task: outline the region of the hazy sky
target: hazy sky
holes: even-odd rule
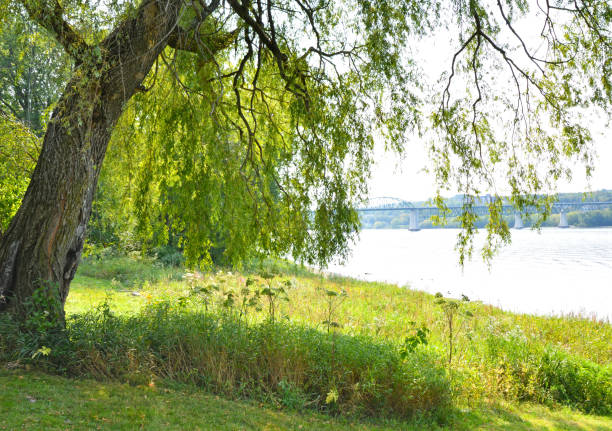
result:
[[[427,155],[424,142],[423,145],[414,144],[406,154],[405,160],[401,161],[393,154],[377,151],[378,156],[370,184],[370,197],[379,197],[384,196],[395,197],[411,201],[425,200],[435,195],[435,185],[433,176],[421,171],[428,163]],[[612,189],[612,134],[608,133],[606,138],[601,131],[595,147],[598,154],[595,165],[595,170],[590,181],[590,190]],[[584,173],[584,168],[578,166],[574,171],[571,183],[564,182],[559,184],[559,192],[582,192],[589,189]]]
[[[429,164],[425,140],[420,144],[416,138],[413,144],[407,150],[403,160],[399,160],[398,155],[383,152],[382,145],[375,151],[377,163],[373,169],[370,185],[370,197],[390,196],[412,201],[430,199],[435,193],[435,183],[432,175],[424,172],[423,168]],[[589,182],[585,178],[584,167],[579,165],[573,169],[573,177],[571,182],[559,182],[558,192],[582,192],[588,190],[612,189],[612,134],[605,120],[601,115],[593,115],[589,129],[592,135],[596,152],[595,170]],[[423,70],[430,85],[434,84],[442,72],[450,69],[452,56],[456,50],[457,43],[453,43],[453,34],[446,31],[424,41],[411,44],[413,58],[419,59],[419,65]],[[535,12],[531,16],[515,24],[522,34],[527,34],[528,44],[537,51],[544,48],[538,45],[542,16]],[[454,195],[456,190],[444,195]]]

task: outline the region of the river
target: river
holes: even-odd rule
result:
[[[462,270],[458,263],[458,255],[454,248],[459,230],[452,229],[432,229],[413,232],[406,230],[363,230],[358,241],[353,247],[351,257],[344,263],[334,263],[327,269],[331,272],[372,281],[385,281],[432,293],[440,292],[446,296],[459,297],[464,293],[471,299],[498,306],[506,310],[544,315],[576,314],[612,321],[612,228],[582,229],[543,228],[540,232],[529,230],[512,230],[512,244],[503,248],[493,260],[490,271],[477,252]],[[483,242],[484,234],[480,233],[475,243]]]

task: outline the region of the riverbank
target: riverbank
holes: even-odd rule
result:
[[[181,405],[178,394],[165,397],[165,390],[180,386],[198,394],[196,398],[209,400],[211,392],[222,396],[231,421],[240,420],[235,412],[250,411],[240,398],[263,405],[261,414],[244,420],[244,429],[261,429],[264,420],[272,424],[269,429],[297,429],[313,420],[321,430],[328,421],[331,429],[433,429],[496,429],[485,425],[497,423],[498,429],[573,429],[612,429],[612,419],[584,414],[597,412],[611,414],[612,326],[605,322],[579,318],[551,318],[512,314],[481,303],[450,300],[384,283],[371,283],[340,277],[324,277],[291,265],[269,262],[241,273],[190,274],[178,268],[165,268],[148,259],[122,257],[84,263],[80,268],[67,303],[70,337],[79,348],[75,368],[67,372],[79,378],[67,381],[26,371],[42,367],[53,372],[53,360],[42,354],[10,361],[12,371],[2,374],[0,381],[11,389],[0,403],[5,410],[13,397],[33,396],[39,380],[69,397],[88,397],[88,384],[118,394],[118,382],[132,383],[136,406],[149,395],[178,411],[197,407]],[[388,360],[420,380],[413,399],[380,395],[404,378],[384,372]],[[180,353],[210,351],[210,358],[225,357],[224,377],[217,381],[206,377],[211,367],[219,363]],[[359,427],[313,413],[317,411],[354,418]],[[80,415],[103,408],[103,400],[88,407],[84,399]],[[48,388],[44,405],[62,410]],[[194,423],[193,428],[213,429],[218,418],[208,422]],[[248,370],[269,366],[262,381]],[[331,350],[319,349],[311,362],[304,359],[316,346],[329,346]],[[158,420],[152,412],[143,407],[149,425]],[[282,408],[277,418],[293,418],[276,422],[268,416]],[[384,358],[379,373],[371,360]],[[22,413],[15,413],[13,421],[26,420]],[[130,401],[116,394],[113,403]],[[99,424],[108,429],[118,429],[100,420]],[[255,303],[250,301],[257,289],[260,293]],[[429,393],[431,402],[422,400],[423,393]],[[435,374],[421,374],[424,369],[435,370]],[[167,421],[178,430],[176,419]],[[44,409],[36,417],[40,422]]]

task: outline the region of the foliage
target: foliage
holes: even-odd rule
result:
[[[455,347],[453,343],[458,331],[462,329],[461,324],[465,323],[465,319],[473,317],[472,311],[465,309],[464,304],[469,302],[469,298],[463,294],[461,300],[457,300],[452,298],[444,298],[442,294],[438,292],[435,296],[435,303],[442,309],[444,318],[444,323],[448,345],[447,351],[448,359],[448,366],[452,366],[452,358]],[[458,319],[463,318],[463,323]]]
[[[171,266],[166,266],[151,258],[139,256],[135,257],[121,256],[110,256],[107,254],[93,255],[86,257],[83,261],[79,274],[86,277],[103,280],[114,280],[121,285],[125,287],[138,287],[146,282],[149,283],[168,282],[174,280],[181,280],[184,272],[182,269]],[[113,253],[113,249],[106,249],[101,252],[108,250],[109,253]]]
[[[567,220],[570,225],[578,227],[597,227],[612,226],[612,209],[600,210],[590,211],[586,213],[576,212],[571,212],[567,213]]]
[[[43,132],[48,111],[56,100],[70,68],[70,63],[58,47],[55,41],[27,19],[25,11],[17,5],[5,6],[0,23],[0,236],[8,227],[10,221],[19,207],[40,152],[41,141],[39,137]]]
[[[0,236],[8,227],[10,221],[18,209],[29,182],[29,177],[34,167],[39,151],[39,140],[29,129],[17,120],[13,118],[0,113]]]
[[[308,399],[301,407],[308,405],[322,409],[371,415],[390,414],[404,417],[419,412],[431,411],[444,407],[448,401],[448,384],[443,370],[435,365],[435,359],[425,350],[402,360],[394,347],[365,337],[338,336],[332,341],[329,335],[303,326],[290,323],[266,321],[246,326],[230,315],[189,311],[177,303],[160,302],[144,308],[140,313],[123,317],[112,314],[104,304],[95,311],[71,317],[68,328],[78,360],[69,367],[71,371],[99,378],[113,377],[142,384],[153,379],[167,379],[201,385],[215,392],[233,396],[263,397],[266,393],[284,400]],[[331,407],[323,401],[332,387],[337,389],[339,396]]]
[[[412,328],[412,334],[405,337],[403,346],[400,349],[400,353],[403,359],[404,358],[411,354],[415,352],[419,346],[425,346],[429,343],[427,337],[430,331],[426,326],[416,327],[416,322],[412,321],[410,324]]]
[[[544,403],[560,403],[573,406],[583,411],[604,414],[612,414],[612,367],[599,365],[585,359],[572,355],[550,346],[540,346],[532,344],[521,334],[515,331],[498,337],[491,336],[487,339],[489,363],[493,366],[498,374],[497,384],[505,395],[522,400],[531,400]]]
[[[508,183],[512,203],[519,209],[535,203],[543,212],[538,224],[547,218],[551,200],[541,198],[569,173],[566,162],[581,161],[589,173],[592,162],[591,138],[583,119],[592,107],[610,114],[610,15],[607,2],[585,0],[570,7],[548,6],[539,15],[525,1],[496,2],[372,2],[353,0],[315,5],[279,0],[247,6],[235,0],[213,1],[201,10],[177,0],[172,10],[181,10],[171,32],[159,44],[166,47],[134,97],[125,95],[130,100],[114,132],[94,211],[91,238],[105,246],[116,244],[148,248],[171,245],[183,250],[188,264],[207,266],[214,251],[222,250],[225,261],[237,265],[245,258],[263,253],[323,264],[336,254],[344,254],[360,223],[353,208],[367,195],[367,180],[373,159],[374,136],[382,136],[386,148],[405,152],[411,132],[429,139],[434,174],[442,191],[456,184],[464,197],[458,246],[462,258],[470,254],[477,221],[471,210],[479,193],[493,191],[492,210],[498,204],[497,183]],[[40,55],[53,57],[49,89],[34,89],[36,104],[33,108],[38,118],[52,102],[72,60],[76,64],[73,77],[84,89],[115,67],[124,68],[108,41],[127,22],[142,20],[144,4],[110,1],[103,14],[85,5],[57,4],[52,12],[46,2],[24,0],[21,6],[3,2],[3,24],[12,25],[19,21],[37,47],[44,38],[32,22],[44,27],[64,48],[66,56],[54,55],[54,48],[31,57],[34,67],[21,60],[15,70],[44,70]],[[439,27],[444,27],[456,52],[436,86],[428,82],[418,67],[419,51],[409,49],[425,37],[440,37]],[[507,225],[494,210],[484,256],[510,239]],[[532,40],[527,32],[516,30],[522,22],[541,19],[544,31]],[[9,77],[15,89],[24,90],[25,80]],[[8,30],[11,44],[20,43]]]
[[[62,372],[66,372],[68,364],[74,356],[66,330],[63,324],[64,320],[63,310],[55,286],[42,283],[24,304],[28,318],[19,322],[10,315],[0,314],[0,351],[5,350],[7,351],[0,353],[0,358],[4,356],[9,358],[17,363],[21,361],[28,362],[36,362],[40,367]]]
[[[586,106],[597,106],[609,114],[612,101],[609,70],[611,49],[609,25],[612,16],[608,2],[576,2],[570,7],[548,5],[541,9],[544,21],[540,37],[528,38],[517,30],[522,18],[529,15],[535,7],[526,2],[470,2],[459,8],[457,20],[461,25],[460,48],[455,52],[450,70],[439,82],[443,89],[438,111],[433,113],[433,123],[440,133],[430,144],[435,174],[442,190],[449,189],[449,179],[453,181],[464,196],[461,232],[456,245],[461,254],[460,261],[472,254],[475,216],[472,210],[479,195],[485,190],[494,192],[491,205],[499,205],[501,194],[497,192],[496,184],[504,184],[513,205],[521,211],[528,206],[536,206],[541,212],[536,221],[537,226],[547,219],[552,201],[548,195],[560,179],[571,179],[571,160],[583,163],[588,177],[592,169],[591,136],[584,117]],[[491,211],[497,218],[487,225],[489,240],[483,250],[483,257],[490,258],[492,251],[510,240],[507,225],[499,219],[499,212]],[[453,83],[458,74],[463,78],[459,95]],[[439,193],[435,200],[441,208],[446,207]],[[540,43],[548,48],[541,55],[537,47]],[[590,9],[591,22],[581,14]],[[562,25],[555,22],[559,18],[566,19]],[[500,87],[509,90],[500,95]],[[556,31],[563,29],[563,36]]]
[[[328,335],[331,332],[332,328],[338,328],[342,325],[336,321],[334,315],[337,308],[345,298],[347,295],[346,291],[343,290],[339,292],[334,290],[325,289],[321,289],[325,297],[326,302],[325,313],[325,319],[322,323],[326,326]]]
[[[167,266],[180,267],[185,263],[184,257],[180,249],[177,248],[169,245],[158,247],[153,250],[158,261]]]
[[[52,36],[30,20],[22,6],[11,4],[7,9],[3,9],[3,15],[0,21],[0,111],[17,119],[34,134],[39,136],[43,134],[51,108],[57,100],[70,73],[72,63]],[[34,155],[34,163],[37,156],[37,151]]]

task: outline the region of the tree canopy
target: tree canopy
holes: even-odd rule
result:
[[[491,194],[488,255],[509,237],[508,226],[501,216],[500,186],[508,184],[513,203],[520,209],[532,204],[542,207],[544,219],[551,200],[538,198],[553,189],[558,180],[572,175],[568,167],[577,159],[590,171],[593,154],[586,115],[597,108],[609,118],[612,99],[612,8],[607,0],[570,1],[482,0],[424,1],[314,0],[180,0],[110,1],[4,0],[1,17],[4,26],[25,10],[35,31],[42,29],[62,46],[72,73],[52,116],[45,140],[72,142],[66,147],[92,155],[83,197],[93,192],[110,137],[109,159],[100,183],[123,189],[117,196],[135,210],[139,235],[164,237],[179,232],[190,263],[207,262],[211,248],[222,241],[229,261],[236,262],[250,254],[265,252],[320,264],[343,252],[360,225],[354,208],[366,197],[375,141],[409,157],[413,141],[427,141],[440,192],[455,186],[466,196],[459,249],[469,255],[474,227],[473,198],[484,191]],[[428,85],[418,43],[443,34],[455,52],[436,85]],[[12,95],[11,111],[24,110],[15,92],[3,87],[0,98]],[[57,90],[57,74],[43,77],[51,95]],[[79,240],[62,248],[80,254]],[[79,236],[82,229],[75,224],[70,233]],[[87,203],[78,220],[90,214]],[[42,120],[25,120],[35,128]],[[6,251],[12,240],[4,238]],[[45,107],[47,99],[34,102]]]

